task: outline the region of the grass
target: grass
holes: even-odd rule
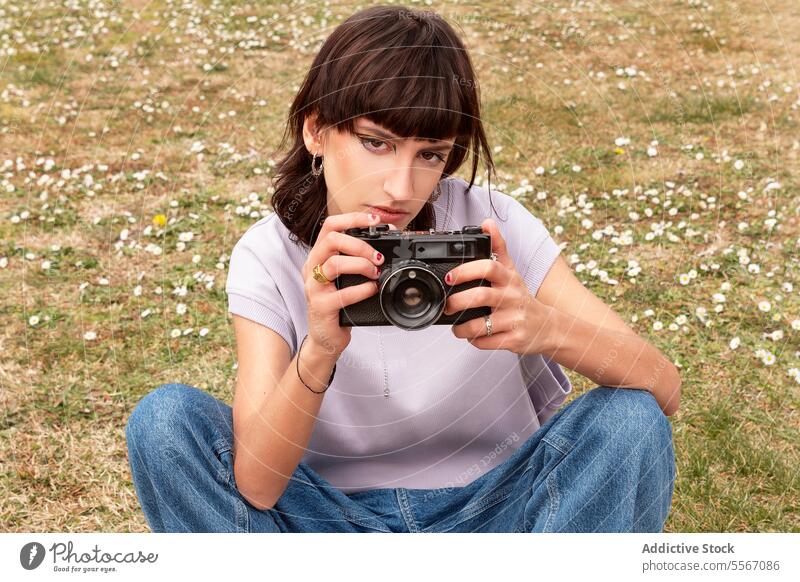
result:
[[[735,95],[714,96],[709,98],[701,96],[693,96],[683,99],[657,101],[649,115],[644,117],[643,122],[663,122],[671,124],[689,123],[694,124],[714,124],[730,119],[737,119],[757,109],[758,101],[752,96],[742,97]]]
[[[138,400],[161,383],[181,382],[197,386],[231,404],[235,377],[235,345],[224,287],[231,248],[268,205],[272,159],[294,91],[314,57],[314,48],[353,8],[345,4],[284,7],[283,3],[185,2],[179,7],[164,3],[116,3],[104,17],[109,32],[94,27],[101,16],[84,7],[66,14],[20,10],[7,13],[11,28],[25,33],[26,41],[8,40],[17,52],[0,59],[0,260],[0,314],[2,318],[0,384],[0,510],[5,531],[148,531],[130,479],[124,436],[125,421]],[[678,3],[644,8],[631,1],[604,10],[556,0],[509,9],[504,3],[442,3],[434,9],[462,26],[480,77],[484,119],[500,175],[496,189],[513,192],[547,225],[581,280],[682,369],[682,408],[671,418],[679,475],[666,531],[800,531],[799,383],[790,373],[800,368],[799,188],[797,86],[791,57],[800,51],[797,38],[780,31],[796,30],[800,23],[792,2]],[[569,401],[595,386],[590,380],[568,370],[575,387]],[[156,214],[167,218],[163,229],[153,224]],[[181,251],[181,233],[194,233]],[[685,286],[680,274],[697,273]],[[632,276],[630,260],[642,269]]]

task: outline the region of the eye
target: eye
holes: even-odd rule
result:
[[[425,161],[433,162],[436,164],[444,163],[446,157],[436,152],[425,151],[419,155],[424,155],[428,154],[434,156],[431,158],[425,158],[424,157]]]
[[[382,145],[388,145],[387,143],[381,140],[367,136],[359,136],[359,140],[366,149],[370,151],[380,151],[376,148],[378,148]]]

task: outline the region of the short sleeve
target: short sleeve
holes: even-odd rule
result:
[[[512,257],[519,272],[531,292],[535,296],[546,275],[558,256],[561,250],[541,220],[533,215],[528,209],[515,199],[511,198],[509,208],[510,233],[518,249],[512,253]]]
[[[253,235],[254,230],[248,230],[235,245],[231,254],[226,286],[226,292],[228,296],[228,311],[265,326],[273,330],[283,337],[294,353],[296,349],[296,336],[288,308],[283,297],[262,256],[266,250],[257,248]]]
[[[558,363],[543,355],[539,354],[520,357],[524,369],[526,365],[536,370],[531,374],[533,381],[529,386],[528,391],[539,421],[540,426],[544,425],[550,417],[558,411],[572,390],[572,384],[568,377]],[[535,365],[527,362],[538,358]]]

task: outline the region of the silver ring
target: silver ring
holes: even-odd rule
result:
[[[490,255],[490,259],[496,261],[498,258],[496,253],[492,251]]]
[[[492,335],[493,333],[492,327],[492,323],[491,319],[489,315],[485,315],[484,317],[485,319],[485,323],[487,332],[486,335],[487,337]]]

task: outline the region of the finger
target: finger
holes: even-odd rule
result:
[[[380,217],[373,214],[361,212],[348,213],[328,216],[323,222],[320,232],[317,238],[317,242],[311,250],[308,259],[312,265],[322,263],[331,254],[321,254],[318,248],[323,240],[324,242],[330,233],[337,232],[341,232],[349,228],[366,227],[379,223]]]
[[[494,261],[490,259],[478,259],[461,264],[450,270],[445,276],[445,282],[451,286],[468,281],[479,279],[487,280],[496,285],[509,285],[513,272],[506,266],[499,261]]]
[[[336,231],[330,231],[324,239],[320,240],[314,248],[314,258],[309,255],[310,264],[320,264],[339,253],[357,257],[362,257],[369,260],[375,264],[380,265],[385,261],[385,257],[381,256],[377,250],[364,240]]]
[[[445,306],[444,313],[448,315],[471,308],[476,307],[488,306],[494,308],[499,307],[503,301],[512,298],[508,296],[514,292],[508,288],[502,287],[493,287],[479,286],[450,294],[447,299]]]
[[[515,269],[515,266],[509,255],[506,243],[496,223],[493,219],[485,219],[481,224],[483,231],[491,236],[491,245],[492,251],[497,255],[497,261],[506,266]]]
[[[452,333],[457,337],[465,339],[472,339],[487,335],[487,329],[485,317],[481,316],[453,326],[452,327]],[[490,318],[492,323],[493,336],[503,332],[507,333],[515,330],[515,325],[504,310],[490,314]]]
[[[349,228],[363,227],[378,224],[380,220],[380,216],[367,212],[352,212],[327,216],[323,222],[318,238],[322,238],[326,233],[334,231],[343,231]]]
[[[368,281],[363,283],[343,288],[334,293],[324,294],[316,300],[317,308],[329,312],[335,312],[342,308],[356,303],[366,299],[378,292],[378,283],[374,281]]]
[[[481,349],[511,349],[513,345],[513,335],[509,332],[495,332],[490,336],[485,336],[487,335],[467,340],[475,347]]]
[[[332,280],[342,274],[359,274],[374,279],[378,278],[379,268],[372,261],[362,257],[357,257],[345,255],[333,255],[326,260],[321,266],[322,271],[328,279]]]

